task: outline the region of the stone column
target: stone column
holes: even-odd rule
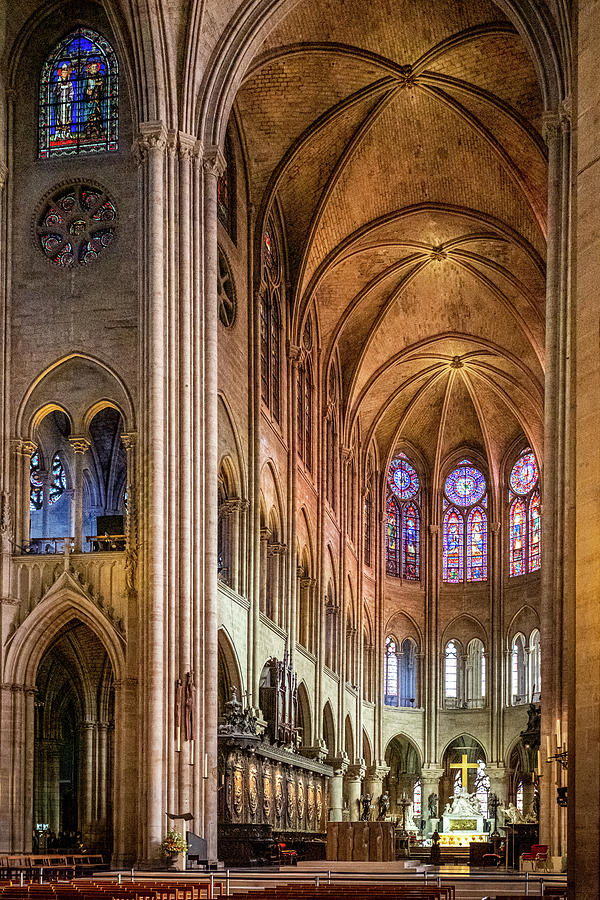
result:
[[[425,738],[424,759],[427,766],[435,765],[438,761],[438,748],[437,744],[439,709],[441,699],[440,680],[441,655],[439,650],[438,623],[439,582],[441,578],[439,570],[439,524],[432,523],[429,527],[428,535],[427,572],[426,591],[424,660],[426,672],[422,702],[425,712]],[[434,516],[437,516],[437,505],[435,502],[432,506]]]
[[[366,769],[364,763],[360,762],[348,766],[347,772],[345,778],[349,811],[350,815],[350,821],[359,821],[361,812],[360,803],[360,799],[362,795],[362,784]]]
[[[501,801],[504,806],[509,801],[510,786],[510,772],[501,764],[495,765],[489,763],[486,767],[486,773],[490,779],[490,791],[495,794]]]
[[[383,781],[389,772],[391,767],[384,765],[379,765],[375,764],[367,768],[365,773],[364,786],[365,791],[371,794],[372,798],[372,804],[374,812],[374,818],[378,818],[378,803],[383,791]]]
[[[344,776],[348,768],[348,760],[344,753],[341,756],[330,761],[334,771],[332,778],[330,779],[329,790],[330,807],[329,812],[329,821],[334,822],[341,822],[343,818],[343,794]]]
[[[38,446],[32,441],[25,440],[15,442],[15,463],[17,483],[16,508],[16,531],[15,540],[18,546],[22,546],[29,540],[30,534],[30,479],[31,457]]]
[[[423,767],[421,774],[422,788],[422,817],[427,819],[427,829],[431,834],[437,827],[442,814],[439,782],[443,774],[443,769],[431,766]],[[437,816],[431,816],[429,810],[429,799],[431,795],[437,795]]]
[[[90,440],[84,436],[71,436],[69,442],[74,454],[74,471],[73,517],[74,553],[82,552],[83,535],[82,534],[83,512],[83,468],[84,456],[91,446]]]
[[[94,763],[96,728],[96,722],[86,721],[81,724],[80,731],[80,757],[79,761],[80,767],[79,794],[79,821],[83,842],[93,843],[95,838],[94,827],[95,823],[94,808],[94,781]]]

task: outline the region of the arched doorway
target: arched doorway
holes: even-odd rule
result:
[[[480,742],[470,735],[463,734],[451,741],[444,752],[443,761],[444,773],[440,781],[440,814],[460,784],[470,792],[477,795],[483,816],[487,819],[487,811],[490,788],[489,778],[486,773],[486,754]],[[468,774],[464,784],[461,765],[465,756],[468,768],[464,771]]]
[[[36,675],[34,752],[34,783],[33,828],[39,850],[84,848],[108,855],[112,850],[112,803],[114,703],[113,671],[106,649],[90,628],[79,620],[73,619],[64,625],[42,657]]]
[[[401,825],[403,821],[403,799],[407,804],[404,818],[406,829],[410,831],[421,830],[421,758],[418,750],[411,740],[404,735],[396,735],[389,743],[386,749],[385,758],[386,763],[389,767],[389,771],[385,779],[384,790],[389,793],[390,801],[390,813]]]

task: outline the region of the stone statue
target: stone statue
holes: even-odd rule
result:
[[[195,740],[195,710],[196,690],[193,671],[186,674],[185,695],[184,737],[184,741],[191,741]]]
[[[453,796],[451,804],[449,803],[444,811],[444,815],[448,816],[469,818],[482,815],[479,802],[475,794],[471,794],[465,787],[459,787]]]
[[[362,810],[360,819],[363,821],[369,821],[371,813],[372,797],[371,793],[366,793],[361,797],[360,802]]]
[[[511,801],[506,808],[503,807],[501,811],[504,815],[504,824],[521,824],[525,821],[524,818],[520,812]]]
[[[428,798],[428,809],[430,818],[438,818],[438,795],[435,793],[431,793]]]
[[[389,794],[386,790],[379,798],[378,805],[378,821],[385,820],[386,817],[389,811],[390,803]]]

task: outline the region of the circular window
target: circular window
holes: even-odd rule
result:
[[[407,500],[415,496],[418,491],[420,486],[418,476],[416,471],[405,456],[401,455],[393,460],[390,465],[390,471],[389,475],[392,489],[400,499]]]
[[[522,455],[515,464],[512,470],[510,478],[510,486],[515,493],[521,495],[526,495],[534,488],[539,476],[539,470],[533,452],[529,451]]]
[[[87,265],[98,257],[113,241],[117,216],[116,208],[104,190],[96,186],[82,184],[67,188],[61,188],[46,202],[36,225],[36,233],[43,253],[55,264],[66,268],[78,265]]]
[[[465,461],[447,477],[445,484],[445,494],[451,502],[463,506],[468,506],[479,501],[485,492],[486,487],[484,475],[476,468]]]
[[[219,247],[218,256],[218,313],[220,321],[226,327],[232,327],[236,321],[237,306],[235,285],[229,264],[227,258]]]

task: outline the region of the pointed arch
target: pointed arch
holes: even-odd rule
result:
[[[335,725],[332,707],[330,702],[328,699],[323,710],[323,722],[322,731],[324,740],[328,750],[328,754],[327,758],[331,759],[335,757],[336,753]]]
[[[235,690],[238,701],[244,703],[244,685],[240,661],[233,640],[225,627],[221,626],[218,631],[217,640],[219,678],[218,689],[219,710],[222,714],[225,703],[229,701],[233,690]]]
[[[344,749],[352,765],[355,759],[355,748],[354,731],[350,715],[346,715],[344,726]]]
[[[518,496],[511,505],[509,515],[509,575],[514,577],[525,573],[525,532],[526,514],[524,501]]]
[[[299,726],[301,729],[301,747],[308,747],[312,745],[312,715],[309,694],[304,680],[298,685],[298,710]]]
[[[443,581],[449,583],[456,584],[463,582],[463,559],[464,525],[463,517],[455,507],[451,506],[445,513],[443,521]]]
[[[108,654],[116,682],[125,677],[124,638],[98,607],[81,592],[77,590],[75,582],[65,573],[44,596],[12,636],[6,657],[5,677],[10,683],[23,684],[33,689],[40,660],[61,630],[72,620],[80,621],[89,627],[103,645]]]

